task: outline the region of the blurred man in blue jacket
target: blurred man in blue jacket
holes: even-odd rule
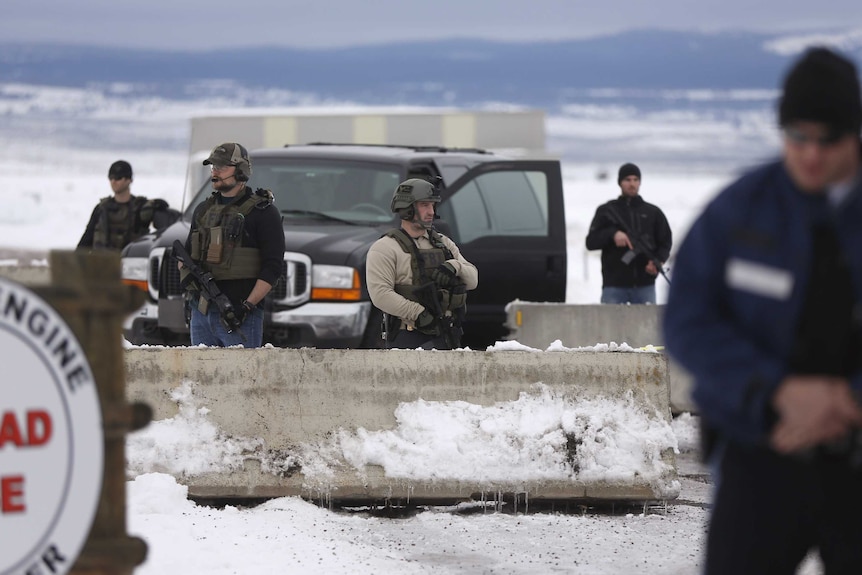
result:
[[[707,544],[706,574],[792,574],[810,549],[818,549],[827,574],[862,573],[862,287],[862,179],[860,153],[862,110],[856,65],[833,51],[817,47],[806,52],[786,75],[779,107],[779,121],[783,136],[782,159],[748,173],[717,196],[695,222],[678,253],[664,321],[666,343],[670,352],[695,378],[694,398],[700,408],[710,458],[716,469],[716,491]]]

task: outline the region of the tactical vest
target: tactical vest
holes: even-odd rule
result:
[[[414,293],[418,288],[430,281],[429,271],[438,267],[447,260],[453,258],[451,251],[446,247],[438,233],[432,229],[428,231],[429,239],[433,247],[425,249],[420,249],[409,235],[403,229],[399,228],[388,231],[385,235],[396,240],[404,252],[411,256],[412,284],[396,284],[393,289],[402,297],[418,303],[419,299]],[[437,293],[441,303],[441,309],[445,312],[450,312],[460,320],[466,305],[466,290],[463,282],[447,288],[437,287]]]
[[[272,194],[267,190],[259,190],[254,193],[247,194],[240,201],[221,205],[218,200],[218,192],[213,193],[205,202],[195,222],[196,229],[191,235],[191,247],[190,254],[195,261],[199,262],[204,270],[211,272],[216,280],[256,278],[260,272],[261,258],[258,248],[243,247],[245,217],[254,209],[264,209],[272,204]]]
[[[93,247],[101,249],[115,249],[119,250],[132,241],[137,239],[146,233],[149,227],[149,220],[142,220],[138,215],[147,200],[143,197],[132,197],[129,202],[123,203],[116,202],[113,197],[109,196],[102,199],[98,205],[100,213],[94,229]]]

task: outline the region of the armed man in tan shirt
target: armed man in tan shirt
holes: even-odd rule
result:
[[[433,184],[414,177],[399,184],[394,193],[390,209],[401,217],[401,227],[388,232],[373,244],[368,253],[366,263],[366,280],[371,300],[375,306],[384,312],[387,348],[455,349],[460,346],[461,326],[466,308],[466,292],[478,286],[478,272],[475,266],[466,260],[452,240],[433,229],[436,204],[441,200],[439,192]]]

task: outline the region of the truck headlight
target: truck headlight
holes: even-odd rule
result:
[[[361,296],[361,285],[358,271],[354,268],[345,266],[321,265],[312,265],[312,281],[311,300],[326,300],[359,301]]]
[[[149,257],[125,257],[121,259],[122,279],[122,283],[136,287],[148,293],[148,285],[147,278]]]

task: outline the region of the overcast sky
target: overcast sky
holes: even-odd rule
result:
[[[607,34],[635,28],[664,28],[690,30],[742,29],[783,32],[804,29],[846,29],[848,25],[862,26],[862,3],[858,0],[783,0],[376,0],[236,0],[232,1],[146,0],[3,0],[3,12],[0,21],[0,41],[71,42],[81,44],[176,49],[210,49],[220,46],[278,45],[318,47],[462,37],[518,41],[566,39]]]

